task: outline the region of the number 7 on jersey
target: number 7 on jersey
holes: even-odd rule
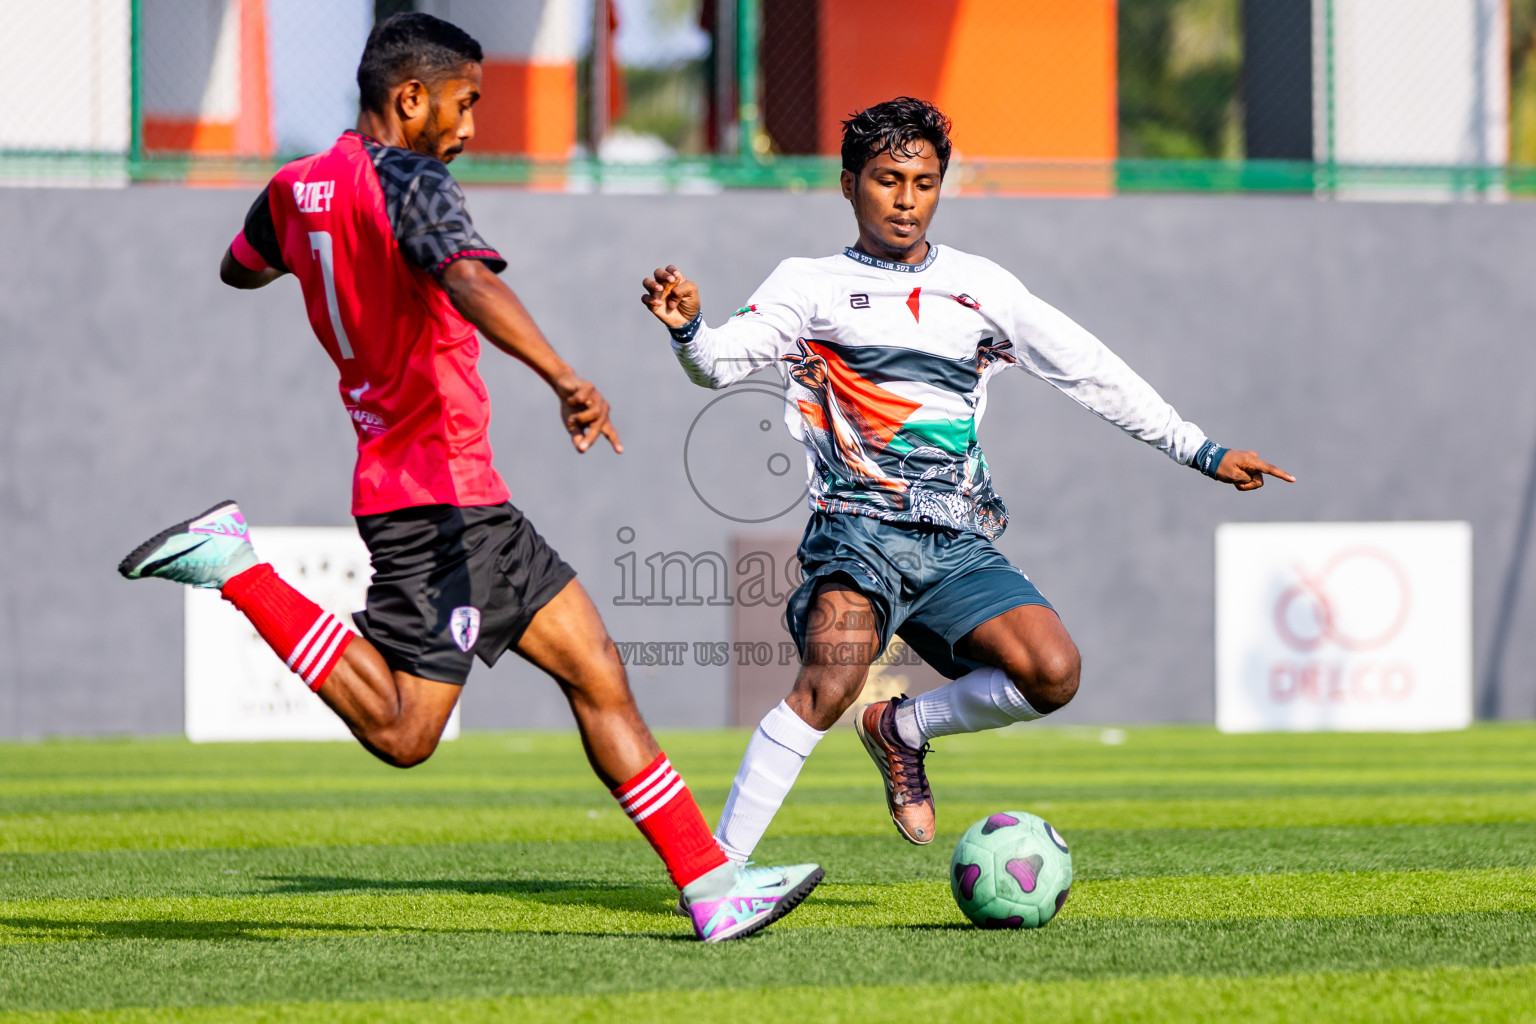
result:
[[[330,233],[325,231],[310,231],[308,234],[311,252],[320,264],[323,280],[326,305],[341,357],[345,359],[353,359],[354,353],[342,323],[336,289],[334,264],[333,239]]]

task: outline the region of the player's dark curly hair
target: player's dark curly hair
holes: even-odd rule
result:
[[[361,107],[366,110],[381,113],[388,101],[390,89],[414,77],[432,87],[469,63],[483,61],[482,46],[471,36],[455,25],[426,13],[406,12],[393,15],[374,26],[367,41],[357,72]]]
[[[949,133],[952,127],[950,120],[932,104],[924,100],[903,96],[865,108],[843,122],[842,167],[856,176],[869,161],[881,152],[890,151],[895,157],[908,158],[913,157],[921,142],[926,141],[933,146],[940,163],[941,178],[947,169],[952,149]]]

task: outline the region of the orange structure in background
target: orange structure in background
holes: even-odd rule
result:
[[[576,25],[581,6],[573,0],[416,0],[416,9],[450,20],[475,38],[483,45],[482,96],[474,111],[476,134],[471,150],[474,154],[519,155],[541,160],[566,160],[576,144],[577,90]]]
[[[1070,161],[1111,161],[1117,154],[1116,0],[931,0],[894,4],[879,0],[771,0],[764,4],[763,73],[765,126],[780,152],[836,154],[841,146],[841,120],[863,107],[903,94],[931,100],[953,119],[955,145],[965,159],[985,158]]]
[[[145,45],[153,57],[143,62],[146,79],[142,129],[145,149],[150,152],[215,156],[272,156],[275,150],[267,0],[163,0],[143,7]],[[575,0],[490,0],[472,5],[441,0],[417,0],[416,7],[451,19],[479,38],[484,47],[482,99],[474,111],[478,135],[473,152],[562,160],[570,156],[576,141],[577,75],[574,47]],[[349,72],[356,53],[325,58],[346,60]]]
[[[155,69],[169,78],[167,89],[177,110],[145,110],[142,125],[144,146],[147,151],[209,155],[270,156],[274,150],[271,109],[265,0],[226,0],[225,17],[234,20],[233,52],[219,53],[221,42],[217,35],[206,40],[206,47],[190,46],[183,52],[169,50]]]
[[[197,118],[145,115],[143,121],[143,143],[145,150],[151,153],[228,155],[234,152],[236,124],[228,120],[206,121]]]
[[[237,0],[239,7],[240,70],[239,77],[239,113],[235,122],[234,149],[236,154],[244,156],[268,156],[274,151],[269,70],[269,54],[265,0]]]
[[[563,160],[569,156],[576,141],[577,78],[575,62],[548,63],[504,59],[488,54],[483,66],[482,97],[474,109],[476,137],[473,147],[476,153],[517,154],[539,159]]]

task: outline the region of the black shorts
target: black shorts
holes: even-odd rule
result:
[[[542,538],[518,509],[508,503],[494,506],[457,507],[446,505],[421,506],[357,518],[358,529],[370,552],[373,570],[365,610],[353,616],[362,635],[378,649],[392,669],[451,684],[464,685],[476,655],[488,666],[518,642],[534,615],[575,577],[575,573]]]

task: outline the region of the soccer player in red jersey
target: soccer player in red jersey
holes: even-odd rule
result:
[[[448,164],[472,138],[481,77],[482,48],[463,30],[429,15],[408,12],[379,23],[370,35],[358,72],[362,108],[357,126],[327,151],[286,164],[257,198],[223,259],[221,278],[236,289],[259,289],[289,272],[298,278],[312,328],[340,372],[339,391],[359,437],[352,508],[375,569],[365,610],[353,616],[361,636],[298,593],[255,556],[239,506],[227,501],[148,540],[125,559],[119,569],[129,579],[155,576],[223,592],[287,664],[344,720],[365,748],[389,764],[408,768],[432,755],[476,656],[489,665],[511,648],[553,676],[567,695],[592,767],[662,858],[702,941],[720,941],[752,933],[791,911],[823,877],[818,866],[738,867],[720,851],[688,789],[644,724],[597,610],[574,574],[517,509],[490,459],[488,394],[478,372],[479,334],[538,373],[558,395],[562,420],[580,453],[603,437],[622,452],[604,397],[555,353],[511,290],[497,276],[507,263],[476,231]]]

